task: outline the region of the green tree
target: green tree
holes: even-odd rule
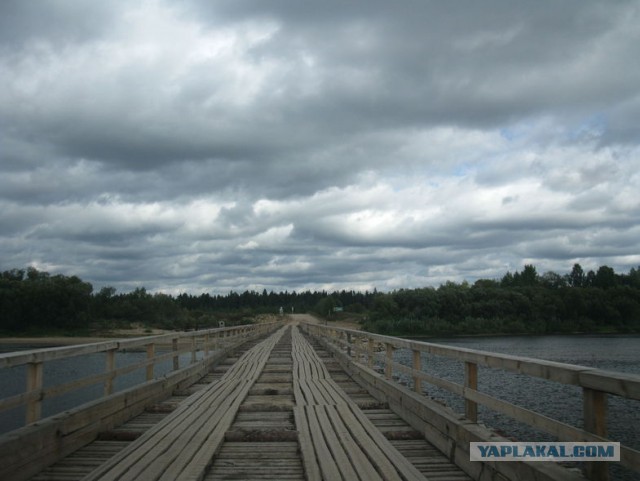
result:
[[[605,265],[606,266],[600,266],[595,275],[595,278],[593,283],[594,287],[597,287],[603,289],[608,289],[616,286],[617,281],[614,269],[610,267]]]
[[[335,299],[331,296],[326,296],[317,302],[314,308],[314,312],[322,316],[331,317],[333,313],[333,309],[337,306]]]
[[[631,268],[630,271],[628,275],[628,284],[632,287],[638,289],[640,289],[640,266],[637,268],[639,269]]]
[[[566,286],[567,284],[566,277],[560,275],[552,271],[548,271],[541,276],[540,281],[544,287],[554,289],[558,289]]]
[[[537,271],[534,265],[530,264],[525,265],[519,279],[519,285],[524,286],[534,286],[538,284],[539,280],[538,276]]]
[[[452,282],[447,282],[437,290],[438,296],[439,317],[454,323],[459,322],[466,318],[469,312],[469,301],[470,289],[467,283],[459,285]]]
[[[571,273],[567,276],[568,284],[572,287],[584,287],[586,279],[585,278],[585,274],[580,264],[576,263],[573,267]]]

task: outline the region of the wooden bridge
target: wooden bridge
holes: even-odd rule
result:
[[[640,377],[557,363],[437,345],[313,324],[286,322],[235,327],[6,354],[0,354],[0,370],[23,369],[26,391],[0,399],[0,409],[25,415],[25,426],[0,436],[0,480],[26,480],[211,480],[234,479],[314,480],[559,480],[610,479],[609,463],[598,462],[568,465],[550,462],[470,462],[469,442],[508,440],[480,423],[478,405],[547,433],[560,441],[607,441],[607,397],[616,396],[635,402],[640,398]],[[575,427],[500,399],[482,389],[478,381],[478,368],[502,370],[580,388],[583,395],[584,425]],[[45,366],[60,359],[83,356],[103,356],[104,371],[53,386],[44,381]],[[98,385],[102,393],[87,403],[41,419],[43,407],[49,399]],[[459,362],[464,373],[461,384],[430,374],[427,355]],[[621,474],[631,480],[640,473],[640,453],[632,447],[621,445]],[[457,412],[427,395],[431,388],[444,389],[463,400],[465,412]],[[145,374],[140,384],[117,390],[118,379],[136,370]],[[118,357],[133,350],[141,351],[140,361],[123,366]]]

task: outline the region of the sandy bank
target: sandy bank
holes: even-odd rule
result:
[[[117,339],[158,335],[170,332],[159,329],[151,329],[135,328],[133,329],[120,329],[98,334],[100,335],[83,337],[77,336],[52,336],[30,337],[0,337],[0,344],[9,345],[57,346],[63,346],[102,342]]]

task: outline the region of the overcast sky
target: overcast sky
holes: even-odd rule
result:
[[[606,264],[623,273],[640,263],[640,2],[572,0],[405,1],[163,0],[152,1],[4,0],[0,4],[0,270],[33,266],[54,274],[77,275],[98,288],[109,285],[123,293],[141,285],[154,292],[226,293],[232,290],[389,289],[437,286],[444,282],[496,278],[532,262],[540,272],[568,273],[577,261],[587,270]]]

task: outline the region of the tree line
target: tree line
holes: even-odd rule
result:
[[[92,285],[76,276],[54,275],[32,268],[10,270],[0,273],[0,333],[40,333],[60,330],[77,333],[106,328],[125,327],[133,323],[168,329],[183,329],[213,327],[222,319],[229,325],[251,322],[256,314],[286,312],[313,312],[328,319],[345,316],[361,320],[364,329],[380,333],[410,335],[434,335],[500,333],[640,332],[640,268],[622,274],[607,266],[586,272],[576,263],[570,272],[563,275],[551,272],[539,275],[534,265],[525,265],[522,271],[508,272],[500,279],[481,279],[472,284],[448,282],[438,287],[396,290],[388,293],[347,291],[260,292],[256,291],[230,292],[225,295],[204,293],[199,295],[183,293],[176,296],[160,293],[149,293],[143,286],[126,293],[118,293],[114,287],[104,287],[95,293]]]
[[[564,275],[549,272],[539,275],[534,265],[525,265],[523,271],[507,272],[500,280],[480,279],[473,284],[448,282],[437,288],[403,289],[377,296],[370,315],[364,325],[365,329],[381,333],[409,335],[464,335],[498,333],[517,333],[546,334],[551,333],[640,332],[640,269],[632,268],[628,274],[618,274],[608,265],[586,272],[576,263],[570,272]]]
[[[225,295],[183,293],[176,296],[160,293],[150,293],[143,286],[126,293],[118,293],[114,287],[105,287],[94,293],[93,285],[76,276],[54,275],[30,267],[26,269],[13,269],[0,273],[0,332],[13,333],[41,333],[61,331],[81,334],[94,330],[128,327],[131,323],[139,323],[145,326],[169,329],[192,329],[218,326],[219,320],[224,320],[226,325],[252,322],[253,316],[266,313],[277,314],[282,306],[284,312],[310,312],[318,309],[324,313],[338,305],[362,306],[360,310],[372,305],[374,293],[363,293],[352,291],[344,291],[329,293],[325,291],[284,292],[250,291],[239,293],[232,291]]]

